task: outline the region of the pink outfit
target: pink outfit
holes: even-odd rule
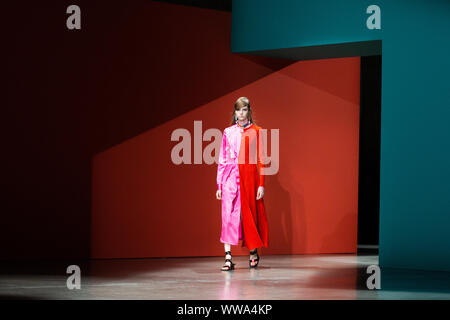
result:
[[[237,245],[239,240],[243,239],[242,225],[241,220],[241,204],[238,159],[242,135],[240,126],[236,124],[229,127],[225,128],[222,139],[222,144],[220,150],[217,174],[217,184],[218,190],[222,190],[222,230],[220,240],[223,243]]]

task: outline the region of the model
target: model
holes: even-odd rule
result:
[[[222,227],[220,241],[224,243],[225,255],[225,263],[221,270],[226,271],[233,270],[235,265],[232,261],[231,252],[231,245],[237,245],[239,240],[243,240],[241,246],[246,246],[250,251],[249,267],[254,268],[258,266],[260,258],[257,251],[259,247],[268,247],[268,227],[265,208],[263,200],[264,192],[264,176],[263,145],[260,140],[260,127],[253,122],[249,98],[241,97],[236,101],[232,115],[231,126],[224,129],[220,151],[217,174],[217,187],[216,198],[222,201]]]

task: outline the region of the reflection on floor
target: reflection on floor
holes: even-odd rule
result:
[[[125,259],[41,262],[0,262],[0,299],[184,299],[188,300],[195,299],[281,299],[285,300],[318,299],[450,299],[450,272],[431,272],[397,269],[381,269],[381,290],[369,290],[366,284],[368,276],[367,266],[378,264],[378,255],[346,254],[322,254],[320,255],[263,255],[257,269],[249,269],[247,257],[239,256],[233,257],[233,262],[237,264],[235,270],[230,272],[221,272],[220,268],[224,261],[223,257],[174,258],[158,259]],[[72,264],[77,264],[81,269],[81,289],[68,290],[66,283],[67,279],[66,268]]]

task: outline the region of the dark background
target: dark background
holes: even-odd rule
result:
[[[4,141],[1,163],[4,172],[1,185],[2,205],[1,260],[73,258],[88,258],[90,253],[91,161],[93,155],[158,125],[228,92],[282,68],[293,61],[250,56],[246,56],[248,63],[236,59],[229,48],[229,36],[231,25],[231,1],[196,1],[191,10],[201,7],[218,10],[219,17],[210,21],[211,27],[203,27],[204,33],[198,33],[189,17],[195,11],[184,11],[186,19],[176,9],[171,15],[149,17],[140,13],[142,6],[168,6],[167,2],[191,6],[195,1],[135,1],[131,2],[77,1],[82,10],[82,30],[70,32],[65,25],[67,7],[74,3],[66,1],[44,1],[37,3],[30,1],[4,4],[2,20],[7,27],[4,42],[6,84],[2,126]],[[378,244],[380,97],[381,56],[361,58],[361,117],[358,240],[358,244]],[[211,71],[211,65],[215,66],[213,71],[219,81],[212,83],[208,78],[196,75]],[[217,19],[223,19],[222,27],[217,27]],[[217,43],[223,43],[227,49],[217,47]],[[254,61],[264,68],[255,67]],[[233,70],[239,70],[238,78]],[[198,20],[199,26],[206,21]],[[225,57],[220,52],[229,52]]]
[[[237,55],[232,55],[230,47],[231,13],[226,11],[208,12],[197,7],[188,7],[152,1],[76,1],[81,9],[81,30],[67,30],[66,25],[66,8],[73,3],[72,1],[7,2],[2,20],[8,27],[4,44],[6,84],[2,126],[4,141],[1,163],[3,170],[1,187],[2,205],[1,259],[88,258],[90,253],[91,161],[93,155],[139,134],[286,66],[292,61]],[[210,82],[211,77],[219,80]]]

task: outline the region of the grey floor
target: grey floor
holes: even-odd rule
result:
[[[0,299],[172,299],[190,300],[195,299],[245,299],[282,299],[286,300],[321,299],[450,299],[450,272],[428,272],[416,270],[381,269],[381,290],[367,290],[366,280],[370,276],[366,272],[368,265],[378,265],[378,255],[368,254],[322,254],[320,255],[263,255],[257,269],[248,269],[248,257],[240,256],[233,257],[233,261],[237,264],[235,270],[230,272],[222,272],[223,257],[213,257],[150,259],[121,259],[101,260],[38,262],[0,262]],[[65,269],[71,264],[78,264],[81,270],[81,289],[68,290],[66,283],[68,276]]]

